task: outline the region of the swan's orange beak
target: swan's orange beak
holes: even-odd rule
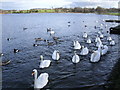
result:
[[[35,73],[36,72],[32,72],[32,77]]]

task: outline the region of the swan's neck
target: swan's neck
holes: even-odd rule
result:
[[[35,81],[37,78],[37,70],[34,75]]]
[[[98,50],[100,53],[101,55],[102,49],[101,51],[101,47],[99,47]]]

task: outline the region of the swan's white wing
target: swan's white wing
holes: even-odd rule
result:
[[[56,51],[54,51],[52,55],[52,59],[56,60]]]
[[[59,60],[60,56],[58,52],[57,54],[57,56],[56,60]]]
[[[95,53],[93,53],[92,52],[90,61],[93,62],[94,62]]]
[[[100,52],[98,51],[94,58],[94,61],[97,62],[100,60]]]
[[[47,73],[44,73],[40,74],[40,75],[37,79],[35,83],[35,88],[42,88],[47,85],[48,81],[48,79],[49,75]]]
[[[84,48],[84,53],[86,56],[89,52],[89,49],[87,48],[88,47]]]
[[[87,43],[91,43],[91,40],[89,39],[88,38]]]
[[[100,52],[95,52],[97,53],[92,53],[90,61],[93,62],[98,62],[100,59]]]
[[[108,46],[105,45],[103,50],[102,51],[102,55],[106,54],[108,51]]]
[[[74,49],[81,49],[81,47],[80,43],[76,43]]]
[[[80,55],[84,55],[83,52],[84,49],[82,49]]]
[[[80,60],[79,56],[78,55],[74,55],[72,59],[73,64],[74,63],[78,63]]]

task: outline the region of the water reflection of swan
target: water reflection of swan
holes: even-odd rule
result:
[[[47,85],[48,81],[48,77],[49,77],[48,73],[41,73],[37,78],[37,71],[38,70],[34,69],[32,75],[34,75],[34,89],[40,89]]]
[[[39,67],[41,68],[45,68],[50,66],[51,60],[43,60],[43,56],[41,55],[40,57],[41,61]]]

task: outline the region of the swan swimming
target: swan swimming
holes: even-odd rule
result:
[[[59,52],[58,50],[54,50],[53,54],[52,55],[52,59],[55,60],[59,60],[60,57]]]
[[[95,40],[95,42],[101,41],[100,40],[100,38],[98,36],[98,34]]]
[[[86,47],[82,46],[82,49],[80,55],[87,55],[89,53],[89,49]]]
[[[101,55],[105,55],[108,51],[108,47],[109,46],[105,45],[101,48],[103,48],[101,52]]]
[[[79,42],[78,41],[74,41],[73,45],[74,43],[74,49],[81,49],[81,46]]]
[[[96,45],[98,47],[102,45],[102,41],[99,39],[98,38]]]
[[[76,64],[77,63],[81,60],[80,59],[78,55],[77,56],[76,52],[74,52],[74,56],[72,58],[72,62]]]
[[[93,52],[91,55],[90,61],[93,62],[98,62],[100,59],[102,50],[101,52],[101,45],[100,47],[99,45],[98,50],[94,51]]]
[[[110,43],[111,46],[115,45],[115,41],[113,40],[111,40]]]
[[[109,35],[107,38],[108,41],[112,41],[112,39]]]
[[[87,38],[87,36],[88,36],[86,32],[83,33],[83,38]]]
[[[35,68],[32,73],[33,76],[34,74],[34,89],[40,89],[47,85],[48,81],[48,77],[49,77],[48,73],[41,73],[37,78],[37,70]]]
[[[91,39],[89,37],[87,40],[88,45],[89,44],[91,43]]]
[[[50,66],[51,60],[43,60],[43,56],[41,55],[40,57],[41,61],[39,67],[41,68],[45,68]]]
[[[90,61],[93,62],[98,62],[100,59],[100,52],[98,51],[93,51],[93,54],[92,52]]]
[[[100,38],[103,38],[104,37],[102,33],[100,34]]]

